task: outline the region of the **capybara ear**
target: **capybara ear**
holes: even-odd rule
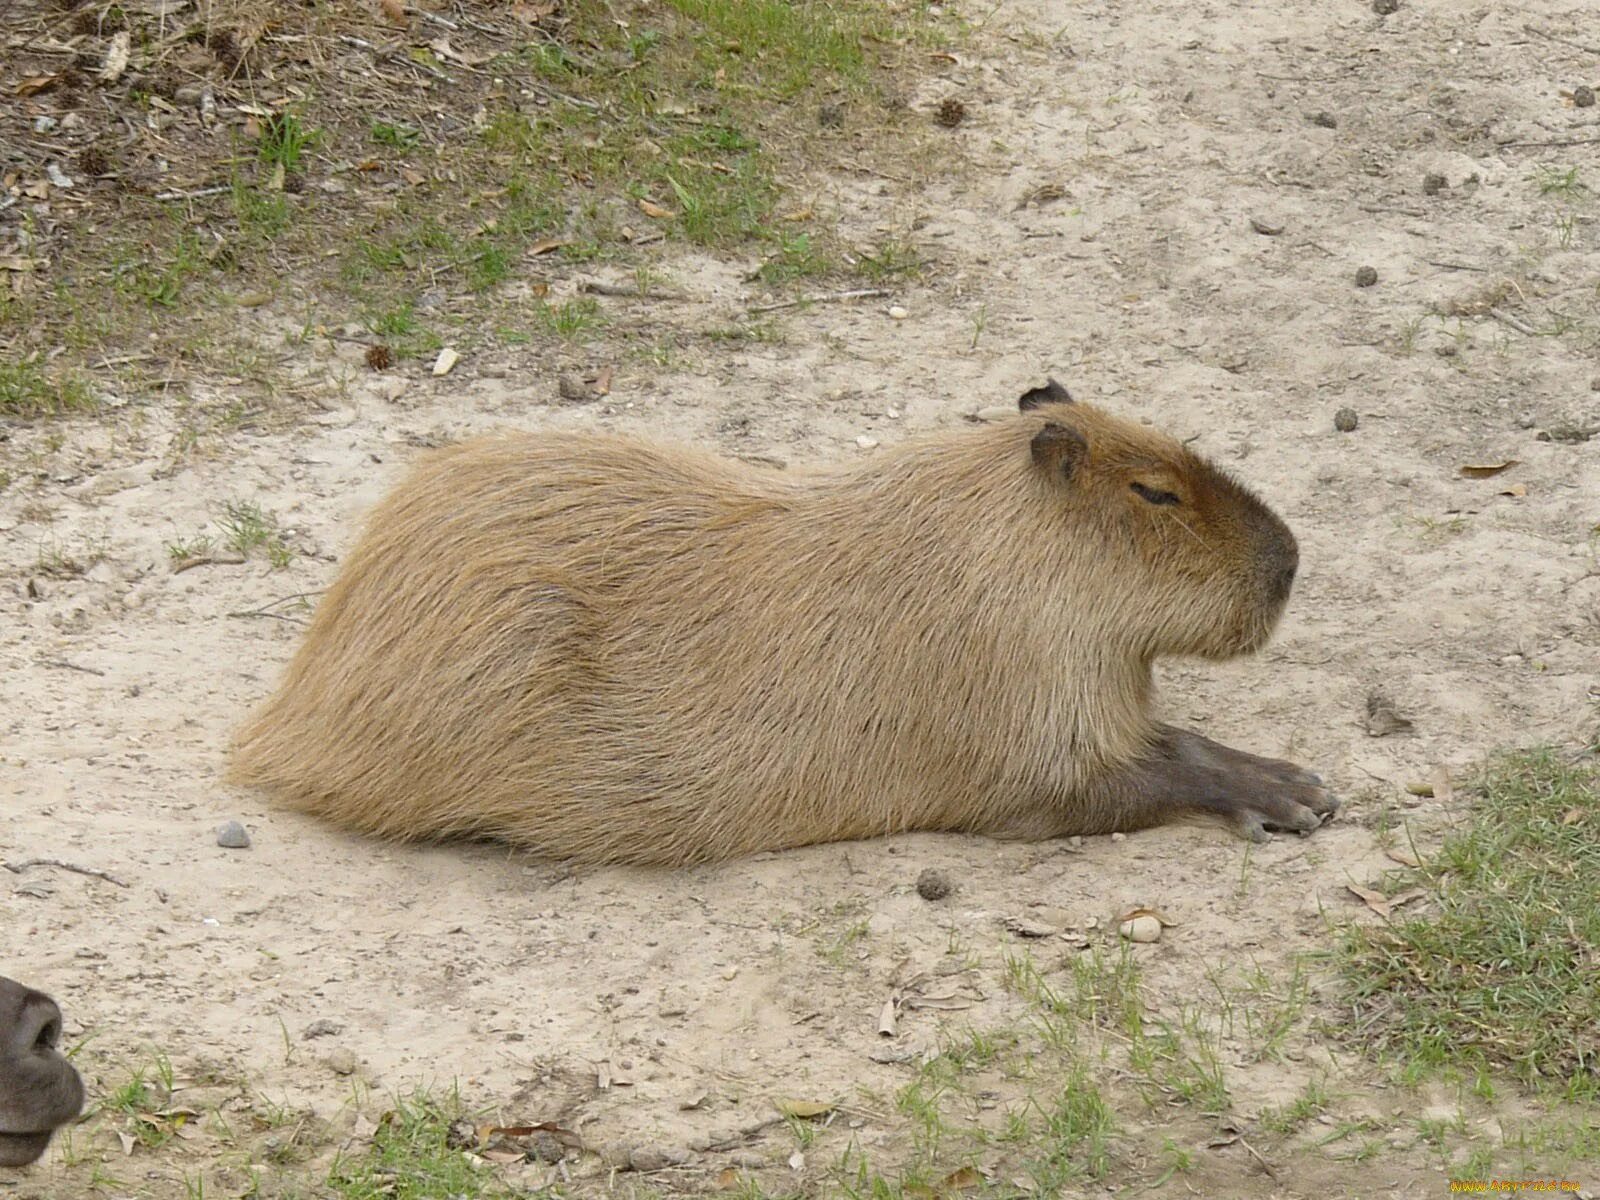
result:
[[[1019,410],[1027,411],[1048,403],[1072,403],[1073,399],[1067,389],[1053,378],[1048,378],[1044,386],[1030,389],[1019,398]]]
[[[1057,472],[1064,478],[1070,479],[1075,470],[1087,458],[1088,446],[1082,435],[1076,431],[1050,421],[1031,438],[1030,447],[1034,461],[1041,467]]]

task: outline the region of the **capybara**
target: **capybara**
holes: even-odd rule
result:
[[[1246,489],[1168,436],[1079,404],[1054,382],[1025,394],[1015,417],[907,442],[844,468],[805,473],[764,470],[685,448],[590,432],[487,437],[429,454],[378,508],[319,607],[278,691],[237,735],[230,778],[352,828],[401,839],[487,835],[573,862],[692,863],[805,844],[925,829],[1036,839],[1144,828],[1186,812],[1218,813],[1258,840],[1268,829],[1310,831],[1338,806],[1317,777],[1287,763],[1251,756],[1153,720],[1151,660],[1166,654],[1225,659],[1258,649],[1283,611],[1297,567],[1297,543],[1282,521]]]
[[[50,996],[0,976],[0,1167],[23,1167],[42,1156],[55,1130],[78,1116],[85,1098],[80,1074],[57,1048],[61,1031],[61,1012]]]

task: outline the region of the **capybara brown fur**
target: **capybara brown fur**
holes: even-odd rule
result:
[[[48,995],[0,976],[0,1167],[26,1166],[42,1156],[55,1130],[78,1116],[85,1098],[80,1075],[58,1048],[62,1022],[59,1008]]]
[[[237,735],[230,778],[351,828],[396,838],[490,836],[573,862],[693,863],[806,844],[926,829],[1037,839],[1147,827],[1186,812],[1220,813],[1256,839],[1270,828],[1308,832],[1338,806],[1315,775],[1160,724],[1151,715],[1151,660],[1166,654],[1226,659],[1260,647],[1285,607],[1297,565],[1297,543],[1283,522],[1246,489],[1168,436],[1073,402],[1056,383],[1029,392],[1011,419],[909,441],[849,467],[806,473],[763,470],[686,448],[591,432],[487,437],[428,455],[376,510],[317,612],[277,692]]]

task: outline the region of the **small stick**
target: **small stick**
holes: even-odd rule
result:
[[[277,607],[297,600],[302,601],[310,597],[322,594],[320,590],[292,594],[274,599],[256,610],[235,611],[225,614],[230,617],[246,618],[253,617],[271,617],[300,623],[298,618],[271,611]]]
[[[158,201],[186,200],[222,194],[232,191],[231,185],[221,185],[185,191],[171,191],[159,193],[153,198]]]
[[[129,884],[108,872],[71,863],[63,860],[48,858],[34,858],[13,862],[3,864],[13,873],[19,874],[30,868],[38,866],[52,867],[102,879],[124,889],[129,888]]]
[[[1447,261],[1433,260],[1423,260],[1429,264],[1443,269],[1479,272],[1487,272],[1488,268]]]
[[[1518,319],[1496,308],[1490,308],[1488,311],[1490,315],[1517,331],[1527,336],[1537,336],[1537,331]]]
[[[1512,142],[1498,144],[1500,148],[1528,148],[1565,147],[1600,143],[1600,137],[1591,137],[1587,138],[1554,140],[1548,141]]]
[[[682,292],[665,292],[648,289],[644,290],[632,285],[614,285],[595,280],[584,280],[580,285],[581,292],[611,297],[675,301],[686,301],[692,298]]]
[[[1420,210],[1388,205],[1368,205],[1364,204],[1359,206],[1362,211],[1376,214],[1387,213],[1395,213],[1415,218],[1425,218],[1428,214]]]
[[[1547,32],[1527,23],[1522,26],[1525,32],[1574,48],[1582,50],[1590,54],[1600,56],[1600,48],[1592,46]]]
[[[870,298],[879,298],[893,295],[889,289],[875,288],[868,288],[820,294],[815,294],[776,303],[749,307],[747,311],[753,313],[761,313],[810,304]]]
[[[103,677],[107,673],[101,669],[80,665],[64,659],[40,659],[39,664],[45,666],[71,670]]]
[[[172,568],[172,574],[178,574],[201,566],[214,565],[241,565],[247,561],[243,555],[201,555],[185,559]]]
[[[458,31],[461,27],[455,22],[431,12],[413,8],[406,11],[420,15],[424,20],[432,22],[452,31]]]

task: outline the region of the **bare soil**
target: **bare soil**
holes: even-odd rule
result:
[[[687,300],[599,299],[610,326],[561,351],[507,348],[471,355],[440,379],[421,360],[370,373],[354,343],[281,340],[295,315],[266,305],[244,318],[321,403],[292,428],[238,430],[212,455],[176,454],[180,417],[157,404],[81,421],[4,428],[0,501],[0,859],[53,858],[111,873],[124,884],[46,866],[0,876],[0,966],[60,999],[93,1091],[111,1087],[157,1050],[170,1058],[191,1108],[249,1115],[266,1099],[306,1118],[309,1173],[384,1108],[388,1094],[449,1085],[508,1125],[555,1120],[595,1150],[564,1167],[582,1195],[643,1186],[700,1195],[746,1171],[772,1193],[830,1194],[832,1169],[853,1142],[883,1174],[928,1157],[897,1097],[929,1053],[969,1030],[1030,1031],[1034,1008],[1008,981],[1007,957],[1029,956],[1058,983],[1091,945],[1115,952],[1115,917],[1148,904],[1173,921],[1158,944],[1135,947],[1148,1012],[1174,1022],[1217,1009],[1254,971],[1281,982],[1343,922],[1378,920],[1345,887],[1377,884],[1404,822],[1425,845],[1452,817],[1450,795],[1413,796],[1406,786],[1465,771],[1493,747],[1593,736],[1600,634],[1600,423],[1600,207],[1600,119],[1568,94],[1600,79],[1591,8],[1549,0],[1499,7],[1405,0],[1390,17],[1351,2],[1234,6],[1166,0],[1134,6],[1030,0],[973,12],[970,42],[923,81],[914,112],[961,100],[940,169],[924,177],[836,171],[809,181],[849,238],[904,231],[929,265],[890,296],[747,315],[754,259],[664,247],[653,265]],[[1014,398],[1049,374],[1090,400],[1172,430],[1258,487],[1301,537],[1303,569],[1283,630],[1261,657],[1228,666],[1166,664],[1160,674],[1169,717],[1244,748],[1303,761],[1336,782],[1347,808],[1329,828],[1255,848],[1207,826],[1030,846],[930,834],[815,848],[693,870],[569,872],[493,845],[392,846],[339,833],[218,784],[226,737],[291,655],[306,602],[331,579],[364,513],[422,446],[496,427],[631,429],[793,463],[845,459]],[[1335,989],[1312,965],[1308,1009],[1272,1054],[1242,1022],[1217,1038],[1232,1109],[1212,1115],[1172,1094],[1146,1104],[1107,1067],[1117,1122],[1112,1172],[1076,1194],[1380,1197],[1440,1194],[1463,1158],[1524,1178],[1544,1173],[1514,1141],[1540,1114],[1438,1085],[1412,1093],[1341,1047]],[[174,1197],[222,1155],[211,1131],[126,1157],[106,1124],[0,1188],[21,1198],[88,1195],[95,1161],[122,1183],[100,1194]],[[238,498],[277,515],[293,559],[280,570],[259,555],[174,572],[166,544],[198,535]],[[999,1070],[973,1075],[963,1120],[991,1126],[1042,1083]],[[1254,1122],[1322,1078],[1334,1097],[1301,1136],[1277,1138]],[[774,1115],[778,1098],[841,1104],[808,1147]],[[994,1182],[1025,1177],[1026,1147],[994,1142],[960,1147]],[[614,367],[607,396],[563,402],[556,375]],[[624,332],[678,348],[660,364],[615,353]],[[1368,731],[1374,691],[1412,724],[1382,737]],[[931,866],[956,882],[948,899],[924,901],[914,883]],[[219,849],[214,829],[234,817],[252,831],[249,850]],[[878,1031],[883,1003],[895,993],[937,1006],[902,1005],[893,1038]],[[561,1169],[527,1163],[507,1178],[532,1187]],[[239,1163],[214,1180],[219,1195],[246,1194]],[[760,339],[702,336],[760,321]],[[1051,925],[1041,940],[1009,931],[1015,919]],[[559,299],[604,267],[554,280]],[[1430,1115],[1459,1126],[1432,1137],[1417,1122]]]

